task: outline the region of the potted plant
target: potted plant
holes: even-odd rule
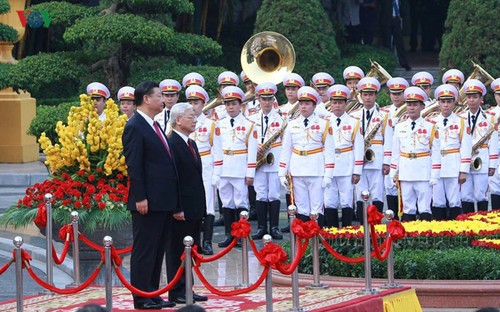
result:
[[[5,63],[15,63],[16,61],[12,56],[13,44],[19,40],[24,33],[24,29],[20,29],[17,27],[20,31],[20,32],[10,25],[21,26],[17,14],[16,9],[24,10],[25,1],[9,1],[14,5],[13,9],[7,0],[0,0],[0,62]],[[22,8],[19,6],[22,5]]]

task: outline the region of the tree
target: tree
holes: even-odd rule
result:
[[[18,38],[18,34],[16,30],[12,27],[8,25],[1,23],[0,24],[0,41],[5,41],[11,43],[16,42]],[[9,0],[0,0],[0,14],[4,14],[10,11],[10,5],[8,1]]]
[[[446,68],[457,68],[461,70],[465,73],[470,73],[472,66],[471,61],[478,63],[494,77],[500,76],[500,60],[498,57],[498,48],[500,45],[500,33],[498,30],[500,11],[500,7],[497,0],[451,0],[445,25],[445,31],[442,42],[443,42],[439,57],[441,67]]]

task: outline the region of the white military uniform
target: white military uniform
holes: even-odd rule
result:
[[[377,130],[371,142],[369,149],[373,150],[375,157],[374,162],[365,162],[360,180],[356,187],[357,200],[360,201],[362,191],[367,190],[370,192],[371,200],[383,202],[384,201],[383,194],[384,183],[382,171],[382,167],[384,162],[384,138],[386,129],[388,116],[385,112],[376,109],[376,104],[369,111],[370,116],[367,120],[368,112],[363,108],[355,111],[350,115],[359,120],[361,125],[360,126],[364,134],[362,138],[366,138],[376,127]]]
[[[350,116],[346,113],[339,117],[335,116],[332,112],[330,120],[333,133],[335,148],[335,167],[333,173],[333,180],[331,186],[325,190],[324,197],[325,208],[334,208],[338,209],[347,208],[353,208],[353,194],[354,186],[352,183],[352,174],[361,175],[363,167],[364,147],[364,142],[360,127],[360,121]]]
[[[251,101],[246,103],[243,114],[247,118],[256,114],[259,113],[260,109],[260,104],[258,100],[259,99],[255,99]]]
[[[393,104],[386,106],[381,108],[382,111],[386,113],[388,117],[387,122],[386,130],[384,136],[384,165],[390,165],[392,156],[392,143],[393,139],[394,129],[400,120],[401,119],[394,116],[397,109],[397,107]],[[384,176],[384,183],[386,195],[391,196],[398,196],[398,191],[396,187],[392,181],[389,175]]]
[[[278,107],[278,111],[285,120],[289,120],[291,116],[289,114],[291,109],[297,105],[298,105],[298,100],[297,102],[293,103],[288,102]]]
[[[416,215],[417,203],[420,214],[427,213],[431,214],[430,203],[431,205],[432,188],[430,184],[431,179],[439,179],[441,164],[440,144],[439,135],[434,125],[421,117],[414,121],[409,119],[396,125],[394,134],[390,175],[393,180],[397,172],[400,183],[403,207],[403,213],[410,215]]]
[[[314,112],[312,115],[307,118],[308,122],[306,127],[304,122],[305,118],[302,115],[288,123],[283,140],[283,148],[280,160],[280,164],[279,177],[285,177],[289,172],[292,177],[294,199],[299,214],[307,216],[313,211],[323,213],[323,196],[322,181],[324,176],[332,178],[334,166],[335,150],[334,142],[329,121],[318,117]]]
[[[489,177],[489,188],[490,194],[495,195],[500,195],[500,171],[497,170],[497,174],[492,175],[494,176]],[[497,122],[500,120],[500,108],[499,106],[495,106],[485,112],[488,114]],[[499,143],[498,145],[500,149],[500,135],[499,137]],[[492,207],[495,208],[496,210],[496,207]]]
[[[198,148],[202,164],[202,175],[205,191],[207,211],[207,214],[214,215],[215,188],[212,185],[212,178],[214,175],[219,176],[221,175],[222,163],[222,148],[221,143],[220,130],[215,122],[207,118],[204,114],[200,114],[197,119],[196,127],[194,132],[190,134],[190,138],[194,140]]]
[[[272,165],[265,163],[255,171],[254,186],[256,193],[256,201],[272,202],[270,201],[280,200],[280,183],[278,174],[279,168],[279,163],[282,147],[282,139],[283,133],[281,131],[284,125],[283,118],[272,108],[267,116],[261,111],[258,113],[251,116],[250,120],[254,122],[255,127],[258,137],[257,136],[258,147],[267,142],[276,134],[281,132],[280,136],[272,143],[271,147],[262,157],[266,157],[269,153],[273,154],[275,160]]]
[[[481,202],[488,201],[488,175],[489,167],[496,170],[498,166],[498,131],[494,130],[487,141],[479,147],[477,155],[472,155],[471,162],[474,162],[476,158],[481,158],[482,162],[482,167],[478,170],[473,170],[471,169],[466,181],[461,188],[461,198],[463,202]],[[471,129],[473,146],[486,135],[495,127],[493,118],[489,117],[480,107],[475,115],[469,111],[463,113],[459,116],[465,119],[467,124]],[[473,116],[475,116],[476,122],[473,121]]]
[[[321,118],[329,118],[331,114],[326,108],[325,105],[325,103],[321,102],[317,104],[314,112]]]
[[[169,133],[171,131],[171,127],[169,123],[170,117],[170,110],[166,108],[164,108],[162,112],[158,114],[154,117],[154,121],[158,122],[160,126],[160,127],[165,133]]]
[[[440,179],[437,184],[433,187],[433,207],[440,208],[446,208],[446,199],[450,208],[457,207],[461,207],[460,186],[457,181],[460,173],[469,173],[471,157],[472,141],[470,133],[470,129],[464,121],[465,120],[452,113],[446,119],[446,126],[444,122],[445,117],[441,114],[432,121],[435,125],[439,134],[441,149],[441,168]]]
[[[219,122],[222,144],[223,162],[219,187],[219,194],[224,208],[234,209],[239,208],[243,208],[248,209],[248,187],[245,183],[245,177],[254,178],[255,174],[257,147],[257,133],[254,129],[253,123],[247,119],[241,113],[233,118],[228,117],[223,119]],[[233,119],[233,125],[230,124]]]

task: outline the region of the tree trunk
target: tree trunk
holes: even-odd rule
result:
[[[112,95],[116,94],[116,93],[121,87],[126,85],[129,77],[130,72],[131,54],[131,50],[126,47],[122,43],[116,50],[106,62],[103,67],[105,73],[108,80],[108,87]]]

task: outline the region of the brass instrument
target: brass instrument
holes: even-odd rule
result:
[[[407,105],[408,104],[404,103],[395,111],[393,116],[391,117],[394,118],[398,118],[398,120],[406,113],[406,109]]]
[[[469,76],[466,81],[470,79],[476,79],[481,81],[485,86],[486,87],[491,84],[492,81],[493,83],[494,78],[485,70],[478,64],[472,61],[473,66],[474,68],[472,72]],[[458,104],[460,104],[456,106],[462,106],[464,111],[467,107],[466,100],[466,94],[464,89],[462,85],[459,91],[459,95]],[[465,81],[464,84],[465,86]]]
[[[292,107],[289,111],[288,114],[288,120],[292,120],[298,118],[300,114],[299,106],[300,102],[298,100]]]
[[[373,150],[369,148],[371,145],[371,143],[375,136],[378,131],[382,125],[383,121],[381,120],[370,132],[365,138],[364,140],[365,152],[364,157],[364,161],[370,163],[374,161],[375,159],[375,154]]]
[[[487,134],[486,134],[473,145],[472,150],[472,156],[477,155],[482,145],[486,143],[494,132],[496,127],[495,125],[491,125],[491,128]],[[471,170],[478,171],[481,169],[482,165],[482,160],[479,156],[471,162],[470,167]]]
[[[218,95],[207,103],[205,105],[202,110],[203,114],[204,113],[210,110],[223,104],[223,102],[220,93]]]
[[[257,169],[263,165],[265,164],[272,165],[273,165],[275,158],[274,160],[274,155],[271,153],[266,154],[272,147],[272,146],[282,134],[284,131],[287,125],[286,121],[283,126],[279,131],[274,134],[263,144],[261,146],[257,155],[257,159],[256,166]]]
[[[421,112],[421,116],[424,118],[426,118],[431,117],[431,116],[440,114],[440,110],[439,101],[436,99],[432,99],[428,106],[424,108]]]
[[[240,58],[242,69],[251,81],[258,84],[259,83],[268,81],[277,84],[281,82],[286,74],[291,73],[295,65],[295,52],[293,46],[287,38],[277,32],[266,31],[255,34],[247,41],[242,49]]]

